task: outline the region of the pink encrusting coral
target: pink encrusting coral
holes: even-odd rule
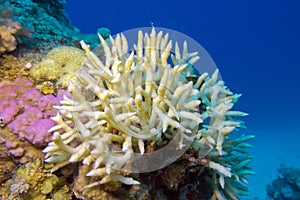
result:
[[[10,105],[4,108],[0,115],[1,122],[3,125],[8,123],[11,122],[13,118],[17,115],[20,109],[19,108],[16,104],[11,104],[13,105]]]
[[[55,116],[57,111],[52,106],[58,105],[63,95],[68,95],[68,92],[63,90],[59,90],[57,96],[51,95],[45,95],[41,94],[39,90],[36,89],[31,81],[27,78],[21,77],[23,78],[17,78],[14,82],[8,81],[4,81],[0,82],[0,125],[8,128],[21,139],[26,139],[34,145],[38,147],[44,147],[48,142],[52,140],[52,134],[47,132],[51,127],[55,125],[54,121],[49,118]]]
[[[33,88],[32,88],[28,90],[24,92],[24,93],[18,100],[18,104],[26,106],[37,106],[37,103],[39,99],[40,99],[42,95],[37,89]]]
[[[56,115],[57,111],[57,110],[52,108],[54,107],[52,106],[59,105],[60,100],[62,100],[62,97],[65,92],[64,90],[62,94],[61,94],[60,90],[57,96],[50,95],[45,95],[40,97],[37,102],[37,106],[40,108],[43,113],[43,118],[48,119],[51,117]]]
[[[39,120],[38,120],[34,123],[26,128],[25,131],[25,138],[32,143],[37,146],[44,146],[44,145],[52,140],[52,134],[47,132],[49,131],[48,130],[57,124],[52,120],[50,119],[41,119]]]
[[[15,118],[8,126],[14,133],[19,135],[19,137],[24,138],[25,136],[24,129],[33,124],[38,120],[43,118],[43,114],[39,108],[24,104],[20,106],[24,106],[24,112],[23,112],[15,117]]]

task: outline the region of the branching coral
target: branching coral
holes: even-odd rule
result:
[[[197,89],[199,85],[201,104],[203,111],[202,116],[204,121],[201,125],[197,135],[197,139],[193,142],[193,147],[198,153],[198,159],[202,160],[202,165],[212,169],[212,179],[208,178],[207,180],[214,189],[213,199],[223,199],[226,197],[232,199],[237,199],[234,194],[242,195],[244,196],[249,194],[247,188],[243,185],[248,183],[245,176],[255,174],[248,166],[253,156],[249,156],[246,149],[252,147],[247,142],[255,137],[251,135],[233,139],[229,138],[228,134],[239,128],[244,127],[242,121],[235,118],[245,116],[248,114],[238,111],[231,110],[234,104],[241,95],[234,94],[226,88],[223,81],[217,79],[217,70],[210,79],[206,73],[202,74],[195,85]]]
[[[252,146],[246,142],[254,138],[252,135],[246,136],[244,135],[234,139],[226,138],[223,143],[223,155],[219,155],[218,151],[216,147],[209,149],[203,150],[197,149],[199,154],[197,158],[188,156],[188,160],[190,161],[189,165],[193,171],[195,171],[199,176],[195,179],[203,184],[202,185],[199,190],[210,188],[212,195],[211,199],[217,199],[221,200],[226,199],[230,199],[237,200],[237,195],[242,196],[246,196],[250,194],[247,187],[248,182],[246,176],[255,174],[250,168],[249,163],[253,156],[249,156],[246,149]]]
[[[211,170],[208,182],[212,183],[213,193],[213,198],[223,199],[227,196],[235,196],[231,193],[242,194],[235,190],[225,193],[218,191],[233,188],[241,181],[246,182],[244,176],[248,173],[239,171],[247,169],[249,159],[242,158],[233,152],[248,146],[243,146],[246,139],[229,140],[228,134],[237,128],[242,126],[242,122],[233,118],[246,115],[245,113],[230,110],[240,95],[235,95],[226,88],[223,81],[218,80],[218,70],[211,77],[206,73],[201,74],[194,82],[187,79],[190,73],[187,69],[199,59],[197,53],[188,53],[187,46],[184,42],[182,54],[179,49],[179,45],[175,43],[175,54],[171,55],[173,43],[169,39],[168,34],[158,33],[153,29],[150,35],[138,32],[138,41],[132,52],[128,54],[128,44],[125,36],[121,34],[114,39],[110,38],[111,48],[103,38],[99,36],[106,57],[103,62],[92,52],[84,42],[81,43],[86,54],[86,58],[79,72],[75,83],[70,82],[68,87],[74,99],[66,97],[61,101],[62,105],[56,107],[60,112],[52,119],[58,124],[49,130],[53,135],[53,141],[43,151],[47,153],[46,162],[55,163],[54,171],[72,162],[80,162],[93,168],[85,175],[98,178],[84,187],[89,188],[111,182],[119,181],[129,185],[140,183],[127,175],[132,172],[147,172],[140,164],[137,169],[134,164],[147,155],[150,148],[155,144],[153,151],[162,149],[175,141],[176,145],[171,150],[175,152],[190,146],[198,154],[193,157],[206,162],[200,164]],[[169,157],[163,163],[159,163],[163,168],[168,161]],[[240,166],[234,168],[234,164]],[[249,174],[253,173],[249,168]]]

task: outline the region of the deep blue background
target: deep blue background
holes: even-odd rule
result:
[[[154,25],[176,30],[182,32],[198,41],[207,51],[220,69],[223,79],[233,92],[242,93],[242,97],[236,107],[251,114],[246,120],[248,131],[255,133],[255,129],[280,129],[284,132],[286,127],[296,127],[300,120],[300,94],[299,83],[300,61],[300,5],[299,1],[277,0],[230,0],[218,1],[188,0],[180,1],[176,0],[168,1],[159,0],[143,1],[124,1],[68,0],[66,6],[66,10],[73,25],[77,26],[83,33],[96,33],[97,28],[104,26],[109,28],[113,34],[134,28]]]

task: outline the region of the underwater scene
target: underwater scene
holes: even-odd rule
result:
[[[195,0],[151,1],[35,0],[0,0],[0,200],[300,200],[300,86],[299,82],[300,50],[300,2],[279,0],[211,1]]]

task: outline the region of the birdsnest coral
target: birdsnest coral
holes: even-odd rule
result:
[[[133,172],[144,172],[141,165],[135,166],[135,163],[148,154],[164,148],[173,141],[177,144],[171,148],[175,151],[190,147],[197,150],[199,158],[212,154],[211,158],[224,156],[228,154],[227,145],[223,151],[223,145],[227,135],[236,128],[240,127],[242,122],[232,119],[236,116],[245,116],[245,112],[229,111],[239,96],[232,93],[226,88],[223,81],[218,80],[218,70],[210,77],[207,73],[203,73],[195,81],[189,81],[191,74],[187,68],[191,67],[200,57],[196,53],[188,53],[186,42],[181,53],[179,49],[179,44],[175,43],[175,54],[171,53],[173,43],[169,38],[169,34],[157,33],[154,28],[150,35],[138,32],[138,41],[132,52],[128,54],[128,45],[126,37],[122,34],[110,39],[111,46],[99,35],[105,55],[105,61],[101,61],[89,48],[85,43],[81,42],[86,58],[79,72],[75,83],[70,82],[68,88],[73,96],[72,100],[65,96],[60,105],[56,107],[59,111],[56,117],[51,118],[58,124],[49,130],[53,135],[53,140],[45,149],[47,162],[56,163],[53,171],[73,162],[80,162],[93,167],[86,175],[101,178],[85,187],[87,188],[113,181],[119,181],[125,184],[138,184],[140,183],[127,175]],[[219,179],[221,188],[224,188],[225,178],[230,178],[234,175],[238,178],[239,174],[232,172],[230,166],[217,159],[206,159],[205,166],[215,171],[213,182]],[[166,160],[160,166],[165,167]],[[155,143],[155,148],[149,151]],[[161,161],[161,157],[156,159]]]

